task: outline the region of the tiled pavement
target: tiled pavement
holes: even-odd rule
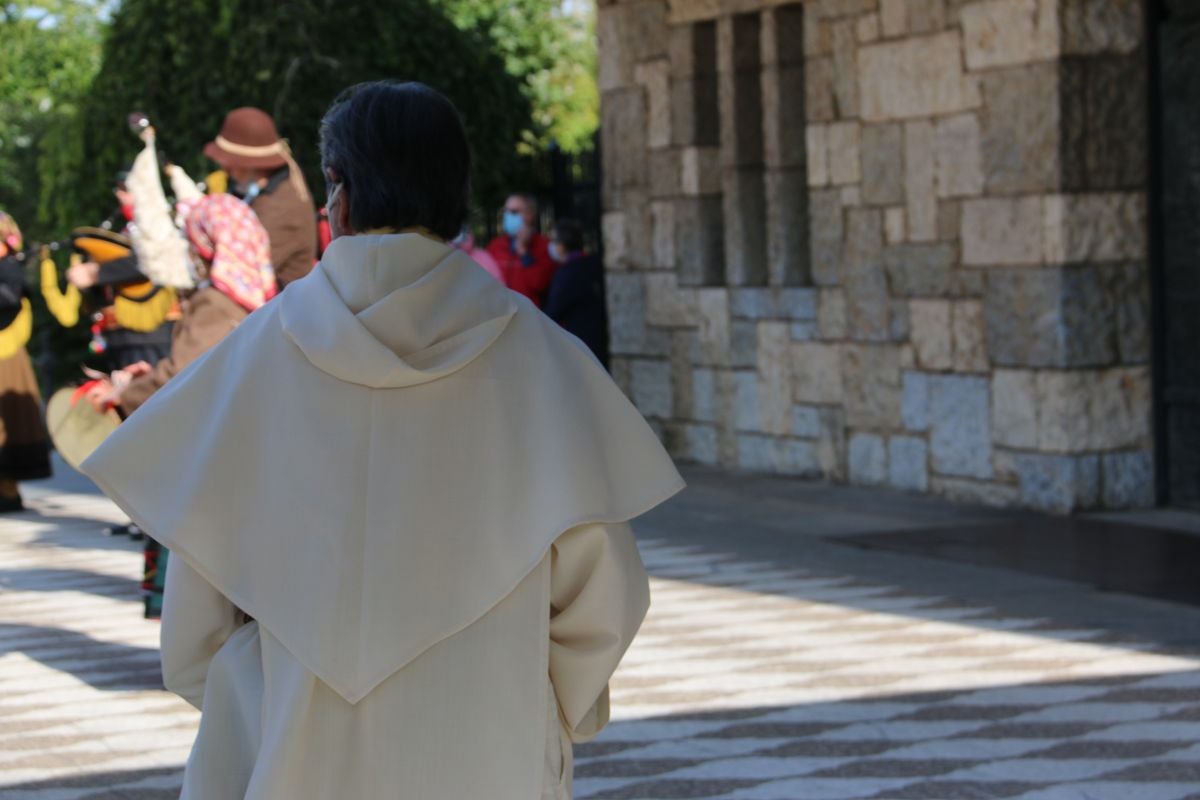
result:
[[[1175,650],[1157,639],[1063,622],[1052,607],[1035,616],[998,611],[976,601],[922,592],[853,573],[738,557],[714,549],[659,538],[643,542],[653,581],[655,606],[613,684],[614,722],[597,742],[577,748],[577,798],[751,798],[794,800],[822,798],[1200,800],[1200,653]],[[58,493],[36,499],[36,511],[0,522],[0,797],[5,800],[150,799],[174,797],[197,718],[191,708],[158,689],[155,623],[141,621],[136,594],[139,545],[100,536],[97,529],[116,512],[95,495]],[[1164,605],[1156,607],[1200,621],[1197,610]]]

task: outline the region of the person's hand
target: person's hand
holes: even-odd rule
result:
[[[119,403],[120,393],[110,380],[98,380],[88,390],[85,397],[97,412],[103,413],[113,406]]]
[[[134,378],[147,374],[152,371],[153,365],[143,360],[127,366],[121,371],[128,373]]]
[[[66,275],[68,281],[73,285],[82,290],[88,289],[95,285],[99,278],[100,266],[97,262],[81,262],[68,268]]]
[[[138,135],[143,142],[147,144],[155,140],[155,130],[153,126],[147,126],[141,130]]]

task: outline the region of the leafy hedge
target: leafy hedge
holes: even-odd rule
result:
[[[160,148],[197,177],[213,168],[199,151],[215,135],[227,110],[250,104],[271,112],[318,196],[322,188],[316,147],[318,122],[333,98],[346,86],[362,81],[389,78],[420,80],[447,94],[463,113],[475,160],[474,181],[477,205],[491,209],[500,203],[515,164],[518,141],[531,124],[531,105],[485,32],[457,27],[432,0],[389,0],[367,3],[325,0],[124,0],[111,20],[105,39],[101,69],[80,105],[77,130],[61,132],[63,149],[43,169],[43,182],[56,187],[42,211],[62,228],[100,220],[112,210],[111,176],[131,160],[139,145],[126,128],[126,115],[133,110],[145,111],[158,129]]]

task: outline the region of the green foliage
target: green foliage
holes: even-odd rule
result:
[[[80,0],[14,0],[0,5],[0,200],[0,207],[12,214],[22,226],[27,238],[38,239],[50,237],[55,221],[49,208],[39,208],[39,197],[53,194],[41,183],[41,169],[56,160],[65,132],[73,129],[75,104],[91,80],[99,64],[100,38],[97,4]]]
[[[569,11],[562,0],[444,0],[444,4],[453,20],[463,29],[485,32],[504,59],[506,70],[521,80],[523,90],[533,107],[533,125],[525,134],[525,152],[544,150],[552,139],[566,152],[578,152],[589,148],[598,125],[599,97],[596,81],[596,59],[593,4],[589,2],[573,4],[579,11]]]
[[[104,42],[102,67],[80,109],[81,126],[62,138],[63,157],[47,177],[62,193],[46,200],[48,213],[77,225],[106,217],[113,205],[109,187],[113,174],[132,159],[140,146],[125,126],[129,111],[145,111],[158,130],[160,148],[197,178],[215,167],[201,156],[201,147],[215,135],[226,112],[238,106],[254,105],[271,112],[316,192],[321,191],[317,149],[318,121],[339,91],[360,81],[390,78],[421,80],[447,94],[462,111],[474,153],[476,202],[488,207],[499,204],[521,132],[530,126],[530,105],[484,35],[459,29],[432,0],[385,0],[375,3],[341,3],[324,0],[125,0],[113,17]]]

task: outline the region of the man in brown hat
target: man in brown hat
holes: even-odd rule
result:
[[[278,284],[282,287],[309,274],[315,262],[317,239],[315,208],[301,171],[293,159],[287,143],[279,137],[272,117],[258,108],[242,107],[228,113],[217,137],[205,146],[204,153],[229,174],[230,190],[250,204],[269,235],[271,256]]]

